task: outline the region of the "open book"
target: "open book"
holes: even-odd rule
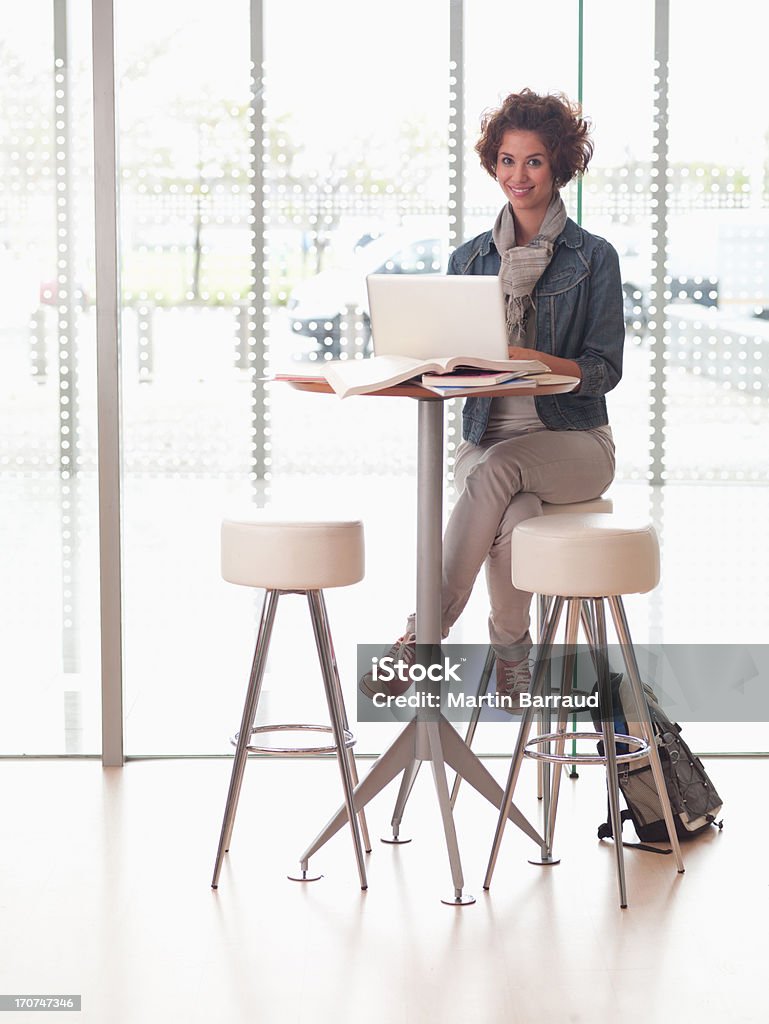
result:
[[[383,355],[359,360],[331,361],[323,367],[324,375],[336,393],[343,398],[352,395],[369,393],[393,386],[425,373],[448,373],[460,366],[481,369],[505,371],[520,376],[549,373],[548,367],[539,360],[497,360],[474,357],[469,358],[460,356],[422,360],[413,357],[398,355]]]

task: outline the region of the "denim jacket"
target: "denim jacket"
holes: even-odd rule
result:
[[[623,298],[618,256],[614,248],[604,239],[591,234],[568,218],[564,229],[555,241],[552,259],[535,287],[532,298],[536,311],[536,350],[578,362],[581,372],[581,382],[578,393],[535,397],[536,413],[547,428],[553,430],[583,430],[605,425],[608,421],[604,395],[617,385],[621,377],[624,336]],[[451,256],[447,273],[497,275],[500,267],[500,257],[489,231],[461,245]],[[479,444],[489,422],[491,399],[487,397],[469,397],[463,409],[463,439]]]

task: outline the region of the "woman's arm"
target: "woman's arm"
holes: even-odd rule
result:
[[[525,348],[509,346],[509,357],[516,359],[538,358],[554,372],[577,377],[581,381],[573,393],[589,397],[601,397],[617,385],[622,375],[622,362],[625,333],[622,286],[618,255],[610,244],[602,240],[593,253],[589,268],[587,302],[581,336],[576,351],[571,338],[568,345],[575,358],[567,358]],[[556,350],[564,346],[556,337]]]
[[[622,286],[619,259],[615,249],[605,241],[594,253],[591,261],[587,311],[583,331],[580,353],[574,361],[579,368],[581,383],[577,389],[579,394],[590,397],[602,396],[615,387],[621,378],[625,333]]]

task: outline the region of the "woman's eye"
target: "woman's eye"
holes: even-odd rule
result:
[[[537,167],[541,165],[541,161],[537,158],[534,158],[529,161],[529,164],[532,166]]]

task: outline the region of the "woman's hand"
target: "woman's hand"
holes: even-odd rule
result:
[[[558,357],[533,349],[508,345],[508,358],[516,360],[530,360],[535,359],[545,364],[553,372],[581,379],[582,374],[579,366],[575,361]],[[580,389],[576,387],[575,392]]]
[[[508,345],[508,359],[522,359],[526,360],[540,358],[540,354],[534,350],[516,346]]]

